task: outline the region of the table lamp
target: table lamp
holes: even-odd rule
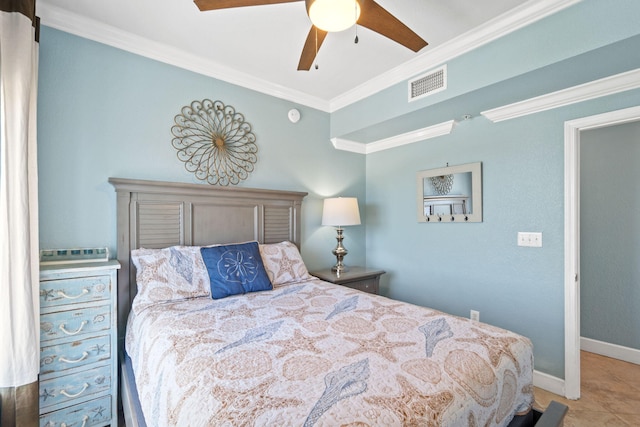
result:
[[[338,197],[336,198],[328,198],[324,200],[322,220],[322,225],[336,226],[337,232],[337,247],[331,252],[337,257],[337,264],[331,270],[339,274],[348,270],[342,261],[348,252],[342,244],[343,238],[343,226],[360,225],[360,216],[358,207],[357,198],[353,197]]]

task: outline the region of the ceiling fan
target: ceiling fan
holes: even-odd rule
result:
[[[319,22],[314,15],[314,8],[323,1],[335,4],[340,4],[342,0],[305,0],[307,13],[312,21],[312,25],[303,48],[297,70],[310,70],[319,49],[328,33],[334,31],[341,31],[351,26],[355,23],[378,33],[416,52],[429,44],[394,16],[373,0],[350,0],[353,14],[349,13],[351,20],[347,26],[341,29],[332,29]],[[202,11],[251,6],[285,3],[303,0],[193,0],[198,8]]]

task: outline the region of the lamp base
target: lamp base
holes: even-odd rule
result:
[[[341,227],[337,227],[337,236],[336,238],[337,242],[337,246],[333,249],[332,253],[336,256],[337,261],[336,265],[332,267],[332,271],[339,275],[339,274],[347,271],[348,269],[343,262],[344,258],[348,253],[347,249],[342,245],[343,237],[343,230]]]
[[[349,268],[343,264],[341,265],[336,264],[336,265],[331,268],[331,271],[335,273],[336,273],[337,276],[340,276],[340,274],[349,271]]]

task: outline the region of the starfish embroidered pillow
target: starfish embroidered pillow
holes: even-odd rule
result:
[[[261,256],[268,275],[273,285],[278,286],[284,285],[288,283],[295,283],[312,279],[312,277],[309,273],[297,247],[292,242],[284,241],[283,242],[274,244],[263,244],[259,246]]]
[[[241,244],[223,245],[201,248],[202,257],[209,275],[211,292],[211,298],[216,299],[223,298],[228,296],[273,289],[272,284],[265,270],[257,242],[250,242]]]

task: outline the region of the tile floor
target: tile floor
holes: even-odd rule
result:
[[[581,351],[581,398],[577,400],[570,400],[535,387],[535,407],[544,409],[552,399],[569,406],[569,410],[565,418],[564,427],[615,427],[640,426],[640,365],[630,363],[587,352]]]

